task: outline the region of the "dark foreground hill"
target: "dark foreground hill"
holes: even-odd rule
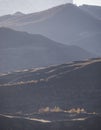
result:
[[[88,111],[90,112],[94,112],[101,113],[101,63],[101,59],[90,59],[90,60],[74,62],[72,63],[68,63],[56,66],[52,66],[44,68],[26,70],[19,72],[10,73],[3,75],[0,76],[0,113],[15,113],[19,112],[23,114],[28,113],[32,113],[37,111],[42,108],[46,108],[47,107],[52,108],[56,106],[60,107],[61,109],[65,110],[73,108],[83,108]]]
[[[101,117],[96,117],[96,116],[92,118],[89,118],[85,120],[81,121],[77,120],[79,121],[62,121],[56,122],[58,121],[47,123],[43,123],[35,121],[31,121],[26,119],[8,118],[9,117],[0,116],[0,130],[48,130],[46,129],[51,130],[61,130],[61,129],[65,130],[69,129],[70,130],[85,130],[83,129],[88,130],[100,130],[101,128]]]
[[[20,69],[36,67],[45,66],[55,64],[60,64],[65,62],[68,61],[78,60],[92,57],[95,56],[90,53],[78,47],[74,46],[69,46],[58,43],[51,40],[43,36],[39,35],[34,35],[23,32],[16,31],[6,28],[0,28],[0,72],[5,72],[12,71]]]

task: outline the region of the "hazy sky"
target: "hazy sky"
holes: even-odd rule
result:
[[[0,0],[0,15],[3,15],[11,13],[11,14],[17,12],[15,11],[20,11],[24,13],[28,13],[32,12],[36,11],[34,12],[46,9],[51,7],[54,6],[58,5],[63,4],[69,1],[73,1],[71,0]],[[82,4],[92,4],[101,5],[101,0],[75,0],[75,3],[79,5]]]
[[[100,5],[101,7],[101,0],[74,0],[75,3],[79,5],[84,4],[96,5]]]

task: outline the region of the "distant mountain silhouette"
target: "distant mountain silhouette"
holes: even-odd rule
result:
[[[78,46],[83,49],[87,50],[88,52],[96,54],[98,57],[101,57],[101,33],[93,33],[93,32],[89,34],[87,33],[81,34],[81,37],[78,39],[72,42],[71,41],[71,45],[75,45]]]
[[[101,20],[101,6],[97,6],[87,5],[83,5],[79,7],[84,10],[85,11],[86,11],[95,17]]]
[[[0,113],[11,113],[13,114],[19,112],[23,115],[25,114],[37,112],[39,109],[47,107],[53,108],[53,107],[57,106],[65,110],[66,109],[68,110],[72,108],[83,108],[89,112],[92,112],[101,113],[101,83],[101,59],[91,59],[84,61],[80,61],[54,66],[47,67],[45,68],[33,69],[10,73],[3,75],[0,76]]]
[[[86,5],[78,7],[72,4],[65,4],[65,5],[57,6],[48,10],[42,11],[37,13],[32,13],[32,14],[24,14],[25,15],[19,16],[18,14],[17,16],[13,15],[12,16],[2,16],[2,17],[0,17],[0,26],[6,26],[7,27],[13,28],[17,30],[26,31],[34,34],[41,34],[54,40],[63,43],[71,45],[72,44],[76,45],[76,43],[81,42],[81,44],[86,43],[84,42],[86,40],[87,43],[89,42],[90,45],[92,42],[93,41],[93,44],[96,44],[96,42],[94,42],[94,41],[97,41],[96,49],[99,49],[99,46],[98,45],[101,42],[100,37],[101,37],[100,34],[101,34],[101,22],[100,19],[97,18],[100,17],[100,7],[86,6]],[[87,51],[90,51],[93,52],[93,51],[90,50],[93,50],[94,47],[86,45],[85,46],[84,45],[82,46],[82,45],[79,46],[82,47],[84,50],[85,48],[89,48],[90,47],[90,49],[87,49]],[[97,55],[100,54],[101,57],[101,55],[100,52],[96,53],[96,50],[94,50],[94,53]],[[87,10],[91,10],[93,14],[89,13],[90,11]],[[93,41],[94,38],[96,39]],[[93,36],[92,36],[92,33],[93,33]],[[94,37],[92,40],[92,37]],[[96,18],[95,15],[97,16]],[[79,45],[78,43],[77,45]]]
[[[36,34],[36,35],[29,34],[25,32],[20,32],[16,31],[6,28],[0,28],[0,72],[4,72],[17,70],[20,69],[36,67],[44,66],[56,64],[60,64],[65,62],[68,61],[78,60],[88,58],[95,56],[88,52],[78,47],[74,46],[69,46],[58,43],[51,40],[43,36],[39,35]]]
[[[13,15],[19,16],[23,16],[24,14],[23,13],[18,11],[19,12],[14,13]]]
[[[17,19],[22,17],[23,15],[24,17],[24,14],[20,12],[17,12],[15,13],[11,15],[12,14],[5,15],[0,17],[0,23],[2,27],[2,22],[5,23],[8,21],[9,24],[9,20],[12,21],[12,22],[17,20]],[[4,25],[3,24],[3,26],[4,26]]]

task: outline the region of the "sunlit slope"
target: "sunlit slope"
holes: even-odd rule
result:
[[[34,112],[40,109],[41,108],[47,107],[47,106],[51,108],[51,107],[58,106],[63,109],[79,108],[83,108],[91,112],[97,112],[97,113],[101,112],[101,104],[100,106],[101,98],[101,59],[93,59],[89,60],[83,61],[78,62],[68,63],[56,66],[52,66],[44,68],[26,70],[18,72],[10,73],[5,75],[1,75],[0,78],[0,108],[0,112],[6,113],[7,112],[16,112],[27,113]]]

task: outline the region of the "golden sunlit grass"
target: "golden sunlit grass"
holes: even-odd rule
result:
[[[38,80],[30,80],[32,81],[28,81],[24,82],[22,81],[15,83],[9,83],[1,85],[0,86],[14,86],[21,85],[30,84],[34,83],[32,84],[37,83],[38,83]]]
[[[59,107],[55,106],[54,108],[47,107],[39,109],[39,113],[43,113],[54,112],[60,112],[73,113],[78,114],[83,113],[87,113],[85,109],[83,108],[75,108],[77,109],[73,108],[69,110],[64,110]]]

